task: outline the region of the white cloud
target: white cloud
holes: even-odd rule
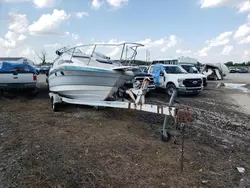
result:
[[[9,30],[5,36],[6,39],[11,40],[16,40],[16,34],[14,32],[10,31]]]
[[[102,3],[101,4],[100,0],[92,0],[91,6],[96,9],[99,9],[101,7]]]
[[[8,31],[6,35],[5,36],[6,39],[10,41],[18,41],[16,40],[21,41],[22,41],[26,39],[27,37],[25,35],[21,34],[19,35],[11,31]]]
[[[202,49],[198,50],[198,53],[196,55],[205,57],[208,56],[208,53],[212,48],[220,46],[224,46],[228,44],[230,41],[230,37],[232,36],[233,32],[229,31],[227,32],[221,33],[219,36],[210,40],[208,40],[205,42],[207,46],[206,46]]]
[[[24,35],[22,34],[20,35],[19,35],[17,40],[22,41],[28,38]]]
[[[82,43],[77,43],[76,46],[80,46],[84,44]]]
[[[249,51],[245,50],[244,51],[244,55],[249,55],[250,54]]]
[[[201,7],[202,8],[204,8],[217,7],[222,5],[226,3],[224,2],[227,2],[227,0],[202,0],[200,1]]]
[[[53,48],[60,48],[62,46],[60,44],[56,43],[54,44],[48,44],[44,45],[44,47]]]
[[[96,0],[92,0],[91,7],[95,9],[99,9],[105,2],[106,1],[106,3],[110,6],[115,9],[118,9],[122,7],[122,6],[127,4],[128,2],[128,0]]]
[[[239,27],[235,33],[234,37],[235,39],[243,37],[250,33],[250,28],[249,24],[244,24],[240,26]]]
[[[2,0],[3,2],[10,3],[16,3],[27,2],[31,2],[38,8],[52,8],[55,4],[57,0]]]
[[[20,53],[21,55],[26,56],[30,56],[35,55],[35,51],[29,47],[27,47],[23,49]]]
[[[15,48],[16,46],[16,42],[12,40],[5,40],[1,38],[0,39],[0,46],[4,48]]]
[[[54,6],[56,2],[56,0],[33,0],[33,3],[39,8],[50,8]]]
[[[234,48],[232,45],[228,45],[226,46],[225,46],[221,53],[223,55],[229,55]]]
[[[124,41],[119,41],[116,39],[111,39],[107,42],[96,42],[93,44],[108,44],[113,45],[111,44],[116,45],[126,42]],[[115,48],[115,46],[106,46],[109,48]]]
[[[230,40],[229,41],[229,37],[234,33],[230,32],[225,32],[221,34],[217,37],[211,40],[207,40],[206,43],[207,45],[211,47],[222,46],[228,44]]]
[[[90,15],[86,12],[79,12],[75,13],[76,17],[81,18],[85,16],[89,16]]]
[[[241,13],[245,12],[250,11],[250,1],[246,1],[244,2],[240,4],[239,4],[238,8],[240,13]]]
[[[128,0],[107,0],[107,3],[114,8],[118,9],[119,8],[123,5],[128,3]]]
[[[208,55],[208,51],[210,51],[211,47],[204,47],[203,49],[199,50],[198,51],[197,55],[200,56],[207,56]]]
[[[191,50],[187,50],[177,49],[176,52],[178,54],[189,54],[193,52]]]
[[[122,50],[118,47],[117,47],[115,48],[114,49],[111,53],[106,54],[108,55],[106,56],[112,57],[117,56],[115,55],[119,55],[117,54]]]
[[[238,42],[240,43],[237,44],[250,44],[250,34],[249,36]]]
[[[9,14],[10,22],[8,26],[9,30],[11,30],[17,33],[23,33],[27,31],[28,22],[27,18],[25,14],[17,14],[10,12]]]
[[[250,10],[250,2],[247,0],[200,0],[201,9],[202,8],[212,8],[225,6],[237,8],[239,13],[242,13]]]
[[[74,40],[78,40],[79,38],[80,37],[76,34],[73,34],[72,32],[72,37]]]
[[[177,45],[178,41],[177,37],[174,35],[172,35],[168,38],[165,37],[157,40],[153,40],[149,38],[148,38],[144,40],[138,41],[138,43],[141,43],[145,45],[144,49],[145,48],[152,48],[159,47],[162,52],[164,52],[168,49]]]
[[[31,1],[29,0],[1,0],[4,2],[9,3],[13,3],[26,2]],[[1,1],[0,0],[0,2],[1,2]]]
[[[247,18],[248,21],[250,21],[250,13]]]
[[[64,10],[60,10],[54,9],[53,13],[51,14],[44,14],[40,17],[38,21],[34,22],[33,24],[28,27],[30,34],[35,35],[48,35],[58,33],[57,30],[60,25],[64,22],[69,19],[70,15],[71,14],[67,14]]]

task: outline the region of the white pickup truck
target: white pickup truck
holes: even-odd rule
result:
[[[160,88],[165,89],[166,92],[170,97],[175,89],[176,90],[180,93],[188,93],[197,94],[203,90],[203,79],[201,75],[197,74],[191,74],[186,72],[180,65],[156,64],[150,66],[148,72],[154,76],[155,84],[156,88]]]
[[[34,95],[35,95],[37,91],[37,75],[36,71],[31,65],[20,63],[15,63],[3,62],[1,63],[0,64],[0,90],[4,91],[17,90],[29,90],[33,96]]]

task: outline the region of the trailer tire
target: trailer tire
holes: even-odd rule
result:
[[[54,101],[54,97],[51,97],[51,105],[53,112],[58,112],[58,109],[59,103],[55,103]]]
[[[164,135],[162,130],[161,135],[161,140],[164,142],[169,142],[171,138],[171,134],[168,132],[165,133],[168,135]]]

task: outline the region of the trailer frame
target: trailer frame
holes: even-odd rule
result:
[[[177,95],[177,91],[174,91],[172,95],[168,104],[169,105],[162,105],[144,104],[140,104],[132,102],[126,101],[91,101],[75,99],[71,99],[66,97],[61,96],[55,93],[51,92],[49,94],[50,99],[51,103],[51,107],[54,112],[58,112],[59,108],[59,105],[63,103],[82,105],[97,107],[107,107],[116,108],[129,109],[148,112],[165,115],[165,118],[162,127],[161,136],[161,140],[165,142],[167,142],[170,140],[171,136],[169,132],[169,120],[176,117],[178,108],[174,107],[174,102]]]

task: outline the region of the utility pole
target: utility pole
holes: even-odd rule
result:
[[[125,61],[127,61],[127,58],[128,46],[126,46],[125,55]]]
[[[150,52],[147,48],[146,50],[146,61],[147,63],[150,62]]]

